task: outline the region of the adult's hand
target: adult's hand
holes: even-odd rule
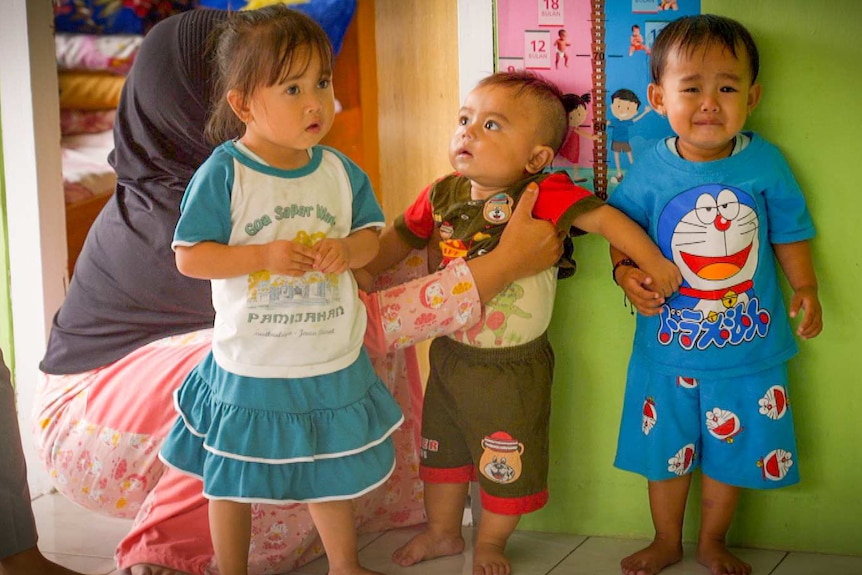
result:
[[[562,255],[565,231],[558,231],[554,225],[549,222],[533,218],[532,213],[538,194],[538,186],[532,182],[525,189],[501,237],[498,245],[488,254],[469,260],[468,264],[474,277],[481,301],[487,302],[508,284],[518,279],[536,274],[554,265]]]
[[[533,218],[532,212],[538,197],[538,184],[530,183],[525,190],[502,235],[497,249],[509,260],[517,279],[530,276],[545,270],[558,262],[563,252],[563,241],[566,232],[558,229],[550,222]]]

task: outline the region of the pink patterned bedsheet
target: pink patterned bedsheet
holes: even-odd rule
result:
[[[62,71],[73,70],[99,71],[108,72],[119,75],[124,75],[129,71],[143,39],[142,35],[123,34],[101,35],[57,33],[55,37],[56,56],[58,69]]]

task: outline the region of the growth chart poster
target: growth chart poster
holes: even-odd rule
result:
[[[574,180],[604,198],[624,176],[626,170],[645,147],[671,134],[667,120],[650,110],[647,99],[651,46],[660,30],[669,22],[681,16],[700,13],[700,0],[495,0],[496,70],[530,70],[555,83],[563,93],[569,121],[569,134],[553,165],[566,168]]]

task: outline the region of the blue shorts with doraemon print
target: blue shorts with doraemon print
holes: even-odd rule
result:
[[[629,367],[615,466],[621,469],[638,473],[655,482],[688,474],[698,467],[710,478],[726,484],[755,489],[769,489],[791,485],[799,481],[796,444],[792,414],[787,391],[787,365],[783,364],[749,375],[726,378],[692,378],[682,374],[672,376],[661,373],[638,353],[633,353]]]

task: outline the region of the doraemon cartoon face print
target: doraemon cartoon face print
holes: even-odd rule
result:
[[[662,211],[657,230],[659,247],[679,268],[684,279],[678,295],[666,305],[663,314],[667,315],[659,335],[661,343],[669,344],[677,334],[683,348],[704,348],[711,344],[722,346],[735,340],[749,340],[760,332],[765,335],[768,328],[769,313],[758,308],[754,279],[758,264],[760,222],[755,202],[746,192],[729,186],[710,184],[693,188],[673,198]],[[693,331],[693,323],[699,324]],[[754,333],[746,328],[755,328]]]

